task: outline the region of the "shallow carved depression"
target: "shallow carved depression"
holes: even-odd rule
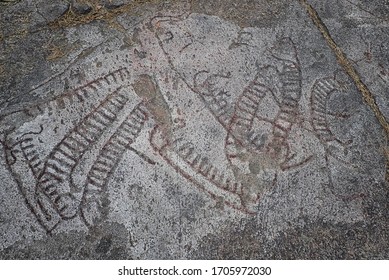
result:
[[[44,239],[76,232],[115,240],[115,233],[104,236],[108,224],[124,226],[129,236],[128,244],[123,245],[132,257],[198,257],[205,238],[226,232],[226,239],[236,228],[248,226],[251,236],[258,236],[258,242],[273,242],[287,230],[303,228],[319,221],[350,226],[365,222],[367,207],[376,189],[384,186],[385,163],[383,152],[385,140],[373,115],[364,104],[354,83],[337,64],[334,57],[315,27],[300,24],[303,19],[286,20],[274,29],[263,27],[242,27],[216,16],[194,13],[184,9],[179,12],[158,13],[134,23],[126,23],[127,17],[120,18],[121,31],[114,38],[83,53],[84,60],[75,60],[60,74],[37,85],[33,95],[42,95],[45,90],[70,80],[76,68],[86,77],[71,89],[54,88],[55,96],[14,109],[9,107],[1,116],[0,123],[3,151],[1,176],[13,191],[14,204],[24,206],[24,219],[13,213],[4,214],[15,222],[8,227],[21,228],[27,239]],[[20,241],[10,230],[0,239],[1,249]],[[80,29],[81,36],[102,37],[101,26],[89,32]],[[320,66],[324,59],[312,54],[319,48],[329,65]],[[67,34],[68,41],[77,39],[76,28]],[[321,47],[311,42],[323,40]]]

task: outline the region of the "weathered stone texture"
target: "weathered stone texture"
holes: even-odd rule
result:
[[[0,137],[2,148],[0,160],[0,256],[4,259],[113,259],[240,258],[300,259],[389,258],[387,160],[388,156],[386,120],[389,116],[388,81],[388,7],[381,1],[265,1],[135,1],[35,1],[0,1]],[[319,20],[313,23],[315,15],[307,12],[307,2],[316,10]],[[374,99],[367,100],[363,86]]]

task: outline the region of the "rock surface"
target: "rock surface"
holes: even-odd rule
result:
[[[5,259],[294,259],[368,259],[389,257],[389,185],[385,177],[387,171],[389,100],[388,6],[381,1],[346,0],[342,1],[264,1],[197,0],[193,1],[50,1],[0,1],[0,127],[2,152],[0,158],[0,258]]]

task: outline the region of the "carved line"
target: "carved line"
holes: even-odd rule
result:
[[[18,144],[25,159],[33,173],[36,177],[41,171],[43,166],[43,162],[40,160],[39,155],[35,148],[34,144],[32,143],[33,141],[32,135],[39,135],[42,133],[43,129],[43,125],[40,125],[40,130],[37,132],[29,132],[22,135],[21,138],[22,139]]]
[[[294,155],[290,155],[290,149],[288,141],[289,135],[299,113],[298,108],[298,103],[302,94],[302,75],[295,46],[290,39],[285,38],[277,44],[285,49],[290,50],[290,54],[292,54],[293,60],[283,59],[282,54],[278,55],[276,47],[273,47],[270,51],[273,57],[282,62],[282,68],[281,72],[277,71],[281,84],[281,101],[278,101],[271,90],[263,84],[258,82],[259,78],[265,78],[258,73],[256,77],[249,87],[254,83],[262,86],[262,97],[256,102],[251,101],[251,106],[247,106],[248,102],[244,102],[244,98],[245,92],[239,97],[235,109],[228,131],[227,137],[225,139],[225,152],[230,163],[232,159],[237,157],[237,152],[236,145],[243,147],[248,145],[253,146],[255,150],[259,151],[265,149],[266,153],[275,157],[283,156],[283,160],[280,164],[281,171],[302,166],[311,160],[312,156],[307,158],[296,164],[288,165],[289,161],[294,158]],[[261,135],[252,131],[253,123],[258,110],[260,100],[264,97],[267,92],[271,94],[280,108],[274,120],[270,120],[258,117],[258,120],[269,122],[272,126],[272,141],[265,147]],[[243,134],[239,139],[238,135],[231,137],[235,134]],[[286,155],[281,155],[283,150]]]
[[[241,145],[242,137],[234,134],[241,128],[244,128],[247,133],[250,130],[252,126],[258,110],[260,102],[262,101],[266,94],[269,90],[266,86],[261,83],[257,82],[258,76],[246,87],[241,95],[238,99],[236,103],[234,112],[227,130],[228,134],[228,138],[231,135],[235,135],[234,139],[238,139],[237,143],[238,141]]]
[[[28,175],[23,173],[24,170],[18,170],[22,173],[16,171],[13,167],[15,163],[18,159],[18,155],[22,151],[17,149],[17,145],[11,147],[4,143],[4,152],[6,156],[6,165],[9,171],[13,176],[18,186],[18,188],[24,199],[26,205],[30,210],[37,218],[38,222],[45,228],[48,233],[56,227],[60,223],[60,218],[57,212],[49,205],[47,205],[47,200],[39,191],[35,192],[34,190],[30,189],[24,188],[24,183],[22,177]],[[27,184],[33,185],[33,182],[28,182]],[[10,163],[11,157],[13,162]],[[24,166],[28,168],[28,166]]]
[[[223,92],[218,92],[214,89],[212,87],[210,79],[217,77],[226,78],[230,78],[230,74],[224,75],[211,75],[204,81],[202,85],[198,85],[198,75],[208,73],[208,71],[201,71],[196,73],[194,77],[194,86],[197,91],[194,91],[201,96],[203,101],[211,112],[219,122],[226,126],[229,121],[227,109],[228,109],[227,105],[228,105],[227,101],[223,97]],[[201,91],[199,87],[204,87],[206,91]]]
[[[97,159],[94,163],[88,174],[87,181],[85,186],[81,204],[80,203],[81,216],[86,225],[90,227],[95,224],[97,220],[101,219],[103,206],[102,203],[102,196],[107,187],[107,182],[120,161],[126,149],[128,149],[138,136],[148,118],[148,115],[141,102],[128,116],[122,123],[101,150]]]
[[[208,159],[194,154],[190,146],[178,146],[179,152],[175,152],[175,149],[166,141],[161,145],[157,145],[155,140],[158,129],[158,126],[155,126],[150,134],[149,140],[153,149],[179,174],[192,183],[201,190],[208,194],[213,199],[217,201],[221,199],[224,204],[231,208],[239,211],[243,213],[252,215],[256,213],[245,207],[242,198],[242,189],[241,184],[230,179],[223,180],[223,175],[214,167],[210,165]],[[177,155],[180,158],[184,158],[184,162],[188,164],[188,168],[193,169],[198,174],[199,174],[213,186],[220,190],[222,194],[220,197],[214,190],[209,190],[195,178],[178,165],[175,160],[173,154]]]
[[[332,93],[337,89],[335,83],[332,79],[328,79],[317,80],[313,87],[311,96],[310,100],[311,108],[311,123],[315,133],[320,140],[325,144],[332,141],[336,139],[329,127],[327,117],[327,103],[328,99]]]
[[[332,177],[329,160],[329,155],[346,165],[350,163],[340,158],[329,149],[332,141],[338,143],[345,148],[346,144],[336,138],[330,128],[327,117],[328,115],[327,111],[328,101],[330,97],[337,89],[338,85],[333,78],[325,78],[316,81],[313,86],[310,99],[311,113],[311,124],[317,137],[325,148],[325,155],[326,167],[329,180],[330,190],[333,195],[345,202],[366,197],[364,193],[349,195],[340,195],[335,192]]]
[[[55,207],[63,218],[71,218],[64,214],[65,209],[70,207],[62,198],[63,193],[58,189],[59,184],[69,179],[71,172],[78,163],[83,154],[100,138],[103,133],[116,118],[118,112],[122,110],[129,98],[125,95],[119,93],[120,88],[112,93],[96,108],[89,113],[73,130],[69,132],[53,150],[50,154],[44,166],[44,170],[42,174],[38,179],[37,188],[41,188],[54,204]]]
[[[41,131],[23,134],[20,141],[16,142],[12,149],[4,148],[7,155],[7,165],[16,180],[20,190],[25,198],[27,205],[35,215],[44,228],[49,232],[55,228],[60,221],[61,217],[57,213],[64,209],[64,205],[60,206],[60,199],[55,185],[60,183],[67,179],[68,175],[75,163],[73,156],[80,156],[80,147],[70,147],[67,151],[65,146],[68,140],[79,146],[87,143],[90,144],[97,137],[96,132],[103,128],[99,126],[99,119],[101,122],[100,126],[104,126],[103,120],[112,117],[110,110],[112,110],[112,106],[102,106],[106,102],[102,100],[100,111],[95,108],[83,119],[84,123],[79,124],[72,132],[68,133],[62,141],[64,145],[59,144],[50,154],[47,158],[43,160],[39,158],[39,153],[33,143],[33,139],[32,134],[38,134],[42,132],[43,128],[41,125]],[[23,112],[28,116],[32,117],[44,112],[46,108],[50,112],[56,109],[60,109],[72,104],[75,99],[81,102],[92,96],[97,90],[106,89],[111,85],[125,82],[130,73],[126,68],[121,68],[89,83],[57,97],[47,102],[42,102],[27,109],[17,110],[8,114],[9,115],[18,112]],[[16,162],[18,156],[15,154],[21,152],[25,158],[19,160],[27,163],[28,167],[37,181],[35,195],[30,194],[23,184],[21,180],[17,179],[20,175],[19,172],[10,167]],[[53,182],[45,188],[41,186],[46,182]],[[119,103],[122,101],[115,99],[111,99],[113,103]],[[16,145],[20,145],[20,151],[15,149]],[[73,198],[70,193],[67,198]],[[91,117],[94,111],[96,116]],[[62,218],[70,218],[63,215]],[[90,123],[87,122],[89,116]],[[97,118],[96,113],[100,114]]]
[[[10,115],[17,112],[23,112],[30,117],[34,117],[45,112],[45,108],[48,108],[49,112],[54,110],[57,108],[64,108],[67,106],[72,104],[75,99],[82,102],[90,96],[100,87],[111,85],[112,83],[117,84],[121,82],[125,82],[125,80],[130,74],[127,68],[121,68],[102,77],[56,97],[55,97],[48,101],[40,102],[28,108],[13,111],[6,114],[6,116]]]
[[[282,95],[281,106],[277,115],[274,121],[273,128],[273,136],[274,141],[270,145],[271,150],[275,151],[281,147],[285,147],[287,150],[287,158],[289,153],[289,145],[287,142],[288,137],[294,123],[296,123],[296,117],[298,113],[298,103],[301,97],[301,82],[302,78],[301,75],[301,71],[297,64],[284,64],[282,72],[280,74],[282,86]]]
[[[329,125],[327,116],[328,116],[327,110],[328,100],[331,94],[337,90],[338,85],[334,79],[330,78],[324,78],[326,79],[317,80],[314,85],[312,89],[310,101],[311,111],[311,124],[313,128],[315,134],[325,148],[326,152],[333,157],[344,164],[348,164],[350,163],[342,159],[332,151],[329,147],[331,146],[331,142],[339,144],[343,149],[347,149],[348,142],[343,142],[336,137],[331,130]]]
[[[182,143],[180,140],[175,142],[176,149],[176,153],[186,162],[191,166],[193,170],[202,175],[210,182],[219,188],[234,194],[242,195],[242,184],[234,179],[225,174],[220,172],[216,167],[211,164],[209,159],[194,152],[193,146],[189,143]],[[177,144],[180,143],[180,145]]]

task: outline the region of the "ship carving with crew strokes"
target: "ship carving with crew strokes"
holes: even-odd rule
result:
[[[133,150],[132,146],[142,133],[148,133],[148,146],[155,158],[168,166],[185,180],[216,201],[247,215],[255,215],[262,198],[277,185],[279,174],[307,166],[314,157],[314,151],[297,150],[295,136],[309,133],[317,138],[326,151],[326,160],[331,157],[346,162],[341,156],[351,143],[339,140],[332,131],[327,116],[327,103],[332,94],[341,89],[334,78],[317,79],[312,88],[310,101],[309,128],[300,109],[300,102],[303,94],[302,75],[298,52],[291,38],[285,37],[276,39],[267,51],[273,64],[262,64],[259,52],[252,76],[240,90],[235,90],[234,73],[226,69],[196,68],[187,73],[181,70],[179,64],[196,51],[196,38],[179,24],[192,16],[180,17],[155,17],[141,29],[138,39],[149,38],[134,49],[133,67],[123,67],[52,99],[8,114],[1,117],[2,141],[7,165],[30,209],[47,232],[53,231],[61,222],[79,217],[87,227],[91,227],[105,220],[104,202],[109,182],[126,151]],[[179,119],[179,113],[186,116],[189,121],[199,116],[214,122],[222,141],[213,144],[210,150],[220,148],[221,152],[212,153],[191,140],[185,122],[173,121]],[[238,39],[249,37],[239,35],[238,29],[236,39],[231,40],[221,52],[221,57],[225,54],[239,56],[239,48],[247,48],[248,44],[239,44]],[[193,112],[179,102],[184,96],[194,100],[205,108],[201,113]],[[178,102],[173,106],[167,95],[175,91]],[[150,53],[155,59],[135,55],[139,53]],[[152,163],[149,168],[158,168],[155,162],[143,156]]]

